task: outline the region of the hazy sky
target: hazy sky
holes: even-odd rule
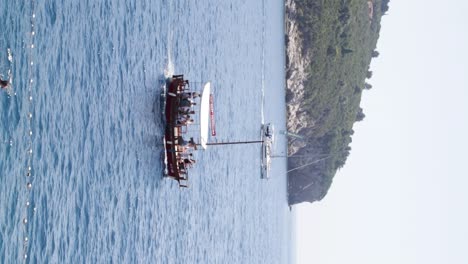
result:
[[[297,219],[297,259],[299,264],[341,264],[345,263],[374,264],[418,263],[430,264],[437,263],[468,264],[468,154],[468,32],[468,1],[460,0],[437,1],[433,0],[391,0],[388,15],[383,17],[380,37],[377,48],[381,55],[371,63],[373,89],[364,93],[362,104],[366,118],[355,126],[351,154],[345,166],[336,176],[328,194],[320,203],[296,205]]]

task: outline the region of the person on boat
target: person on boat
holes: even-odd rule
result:
[[[183,98],[180,102],[179,107],[190,107],[196,105],[196,103],[191,100],[187,98]]]
[[[189,141],[189,146],[196,149],[196,144],[192,136]]]
[[[194,99],[201,96],[200,95],[200,94],[196,92],[188,92],[186,93],[182,93],[181,96],[182,99]]]
[[[181,175],[187,174],[187,169],[184,163],[180,162],[179,161],[178,166],[179,174],[183,174]]]
[[[178,136],[177,139],[178,145],[183,146],[188,144],[186,140],[181,136]]]
[[[0,79],[0,86],[2,89],[6,89],[10,84],[8,80],[6,80]]]
[[[179,114],[186,115],[195,114],[195,111],[194,111],[189,108],[182,108],[184,109],[179,108]]]
[[[178,121],[183,122],[184,122],[189,119],[190,119],[190,115],[186,114],[188,115],[179,115],[178,117]]]
[[[192,159],[193,155],[193,153],[185,152],[181,153],[178,155],[181,157],[178,157],[182,160],[188,158]]]
[[[192,110],[190,106],[183,106],[178,108],[179,110],[179,112],[188,112]]]
[[[191,148],[197,149],[196,148],[196,143],[194,141],[193,137],[188,141],[187,141],[181,136],[179,136],[178,139],[178,146],[182,148],[182,153],[186,153],[184,152]]]
[[[188,80],[185,80],[181,81],[180,85],[182,89],[180,90],[188,90],[189,82]]]
[[[187,120],[181,121],[177,121],[177,125],[180,126],[185,126],[193,124],[195,121],[193,119],[189,119]]]
[[[186,159],[183,160],[183,161],[186,167],[187,166],[192,167],[196,162],[195,160],[186,158]]]
[[[177,120],[177,125],[185,125],[193,123],[189,120],[193,120],[192,121],[194,120],[190,118],[190,115],[181,115],[183,116],[179,116]]]
[[[186,141],[182,136],[178,136],[177,138],[178,144],[179,146],[186,147],[192,147],[196,145],[196,142],[195,144],[194,140],[192,136],[189,141]]]
[[[183,120],[179,120],[177,121],[177,125],[187,125],[192,124],[194,123],[194,119],[187,119]]]

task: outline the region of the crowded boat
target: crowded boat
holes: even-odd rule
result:
[[[195,165],[196,161],[193,157],[193,151],[197,149],[197,144],[193,137],[188,136],[189,126],[195,125],[195,116],[197,112],[195,108],[199,102],[200,95],[198,92],[191,90],[189,80],[184,79],[184,75],[175,75],[169,80],[167,89],[164,93],[165,103],[165,123],[166,123],[164,140],[165,148],[165,158],[166,168],[165,175],[177,181],[180,187],[188,187],[189,170]]]

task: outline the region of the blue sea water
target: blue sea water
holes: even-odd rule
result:
[[[286,160],[281,158],[273,159],[271,180],[263,180],[260,176],[260,145],[243,145],[217,146],[196,153],[197,165],[191,170],[190,189],[180,189],[174,181],[163,177],[162,150],[163,129],[159,99],[162,80],[172,74],[183,74],[194,83],[212,81],[214,95],[217,135],[212,141],[259,140],[261,121],[275,123],[276,133],[275,154],[285,154],[287,141],[279,132],[285,129],[285,85],[284,2],[276,0],[250,1],[150,1],[104,0],[24,1],[0,0],[0,74],[6,77],[8,69],[12,69],[13,81],[11,97],[5,92],[0,93],[0,263],[287,263],[290,259],[290,233],[291,217],[287,203]],[[8,47],[13,55],[12,64],[7,59]],[[31,176],[27,177],[27,168],[31,166]],[[29,181],[33,185],[29,191],[26,186]],[[29,102],[29,86],[33,98]],[[22,224],[24,217],[30,222]]]

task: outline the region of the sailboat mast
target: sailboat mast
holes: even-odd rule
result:
[[[262,140],[258,140],[256,141],[248,141],[232,142],[220,142],[206,143],[206,145],[227,145],[242,144],[246,144],[259,143],[263,143],[263,141]]]

